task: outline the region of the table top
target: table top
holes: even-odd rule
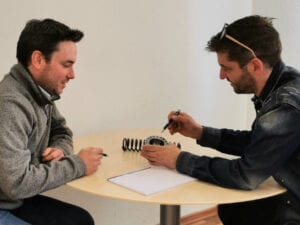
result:
[[[181,143],[181,149],[195,154],[212,156],[219,156],[228,158],[229,156],[208,148],[204,148],[196,144],[195,140],[176,134],[172,136],[166,130],[163,134],[159,129],[133,129],[131,130],[121,130],[101,132],[94,134],[74,138],[74,144],[75,152],[78,152],[81,148],[91,146],[98,146],[102,147],[104,152],[108,154],[108,157],[104,157],[98,170],[95,174],[78,179],[68,183],[68,185],[76,189],[98,196],[129,201],[158,204],[171,205],[217,204],[224,203],[240,202],[264,198],[282,193],[286,190],[280,186],[271,178],[262,183],[257,189],[250,191],[239,190],[223,188],[215,185],[196,180],[158,193],[147,196],[117,185],[108,181],[106,179],[122,174],[144,168],[149,167],[147,160],[140,156],[140,153],[136,151],[122,151],[122,142],[123,138],[145,139],[150,136],[161,136],[171,142]]]

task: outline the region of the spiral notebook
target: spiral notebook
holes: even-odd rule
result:
[[[119,175],[114,177],[108,178],[108,181],[137,192],[144,195],[149,195],[173,188],[180,185],[196,180],[196,179],[183,174],[178,173],[176,170],[172,170],[164,167],[158,166],[153,166],[146,168]]]

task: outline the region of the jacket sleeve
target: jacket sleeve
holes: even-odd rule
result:
[[[202,145],[200,146],[208,147],[216,149],[221,152],[228,154],[239,156],[241,156],[242,155],[244,150],[251,140],[251,132],[249,131],[232,130],[228,129],[219,129],[208,127],[204,127],[203,131],[203,135],[201,139],[197,140],[197,144]]]
[[[235,159],[213,158],[204,156],[194,155],[188,152],[181,152],[177,160],[176,166],[178,171],[207,182],[213,183],[224,187],[240,189],[254,189],[263,181],[276,172],[278,168],[282,167],[297,149],[299,145],[300,131],[300,112],[290,105],[284,104],[279,107],[275,108],[259,118],[253,127],[251,141],[246,146],[242,143],[236,145],[232,145],[234,149],[233,152],[242,151],[243,153],[240,158]],[[213,134],[219,133],[219,138],[217,147],[222,149],[222,146],[226,146],[226,152],[229,152],[230,143],[244,142],[244,133],[231,131],[229,136],[226,130],[214,130]],[[221,139],[223,132],[227,133],[223,137],[228,137],[232,140]],[[207,133],[208,139],[212,137]]]

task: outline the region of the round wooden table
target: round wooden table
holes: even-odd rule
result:
[[[98,196],[121,200],[155,204],[159,204],[161,209],[160,214],[160,221],[161,225],[179,225],[180,217],[180,205],[214,204],[240,202],[264,198],[284,193],[285,189],[279,185],[271,178],[262,183],[256,190],[248,191],[223,188],[218,186],[200,181],[194,181],[154,194],[146,196],[115,184],[108,181],[109,178],[132,171],[149,167],[147,160],[140,156],[139,151],[123,151],[122,146],[123,138],[144,139],[150,136],[161,136],[171,142],[181,143],[181,149],[187,151],[197,154],[212,156],[224,157],[228,158],[229,156],[207,148],[204,148],[196,144],[195,140],[190,139],[177,134],[172,136],[166,130],[163,134],[159,129],[134,129],[130,130],[108,131],[85,136],[75,137],[74,142],[75,152],[78,152],[81,148],[89,146],[100,146],[109,157],[103,157],[102,163],[98,170],[95,174],[72,181],[68,185],[76,189]]]

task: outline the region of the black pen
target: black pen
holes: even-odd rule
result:
[[[168,122],[163,128],[161,132],[164,132],[169,125],[171,125],[171,124],[173,121],[171,118]],[[180,110],[177,110],[174,114],[175,116],[176,114],[176,116],[180,114]]]
[[[105,153],[101,153],[102,156],[106,157],[109,156]]]

